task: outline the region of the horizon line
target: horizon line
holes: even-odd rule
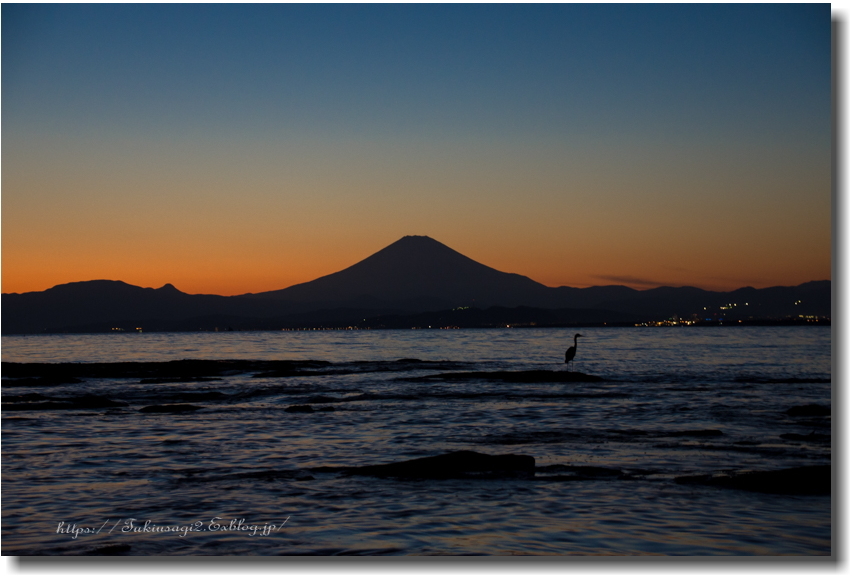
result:
[[[157,291],[167,288],[171,288],[182,294],[193,296],[199,295],[208,296],[215,296],[227,298],[261,294],[285,290],[300,285],[314,281],[319,278],[277,289],[258,292],[246,292],[230,295],[211,293],[192,293],[183,291],[170,282],[166,283],[158,287],[140,285],[116,279],[99,278],[88,280],[73,281],[56,284],[43,290],[34,290],[23,292],[2,292],[0,295],[21,295],[33,293],[43,293],[62,286],[102,282],[121,284],[142,289]],[[750,285],[742,286],[729,290],[722,291],[704,288],[692,285],[675,285],[663,284],[652,287],[638,289],[629,285],[619,284],[595,285],[583,287],[578,287],[565,285],[557,286],[549,286],[533,280],[550,289],[576,289],[583,290],[595,288],[605,288],[622,287],[638,292],[643,292],[666,288],[675,289],[690,288],[712,293],[732,293],[745,289],[761,290],[784,287],[797,287],[813,283],[825,282],[832,283],[832,279],[820,279],[816,280],[809,280],[793,285],[773,285],[762,287],[757,287]]]

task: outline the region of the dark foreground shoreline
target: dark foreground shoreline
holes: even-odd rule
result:
[[[353,467],[316,468],[317,472],[337,472],[347,475],[407,479],[501,479],[505,478],[538,479],[557,481],[606,480],[628,480],[645,479],[651,472],[644,470],[624,470],[594,466],[574,466],[559,464],[547,466],[536,466],[534,457],[527,455],[498,455],[484,454],[471,451],[458,451],[439,455],[377,465]],[[831,465],[814,465],[767,471],[731,471],[700,475],[678,476],[673,479],[677,484],[702,485],[773,494],[800,495],[831,495]],[[309,479],[306,473],[297,479]]]

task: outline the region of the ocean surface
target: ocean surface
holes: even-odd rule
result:
[[[175,333],[2,336],[2,551],[4,555],[608,555],[829,555],[831,551],[831,495],[735,488],[686,476],[721,477],[830,464],[831,327],[718,327]],[[348,470],[460,451],[533,456],[535,474],[390,477],[354,474]],[[602,378],[590,383],[508,374],[523,371],[566,371],[563,356],[575,332],[581,333],[574,371]],[[10,363],[105,363],[67,376],[20,370]],[[164,363],[182,360],[197,361],[178,368],[163,364],[110,366],[116,363]],[[188,373],[210,370],[216,360],[218,375]]]

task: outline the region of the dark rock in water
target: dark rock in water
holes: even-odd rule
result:
[[[742,472],[714,475],[679,476],[674,480],[680,484],[699,484],[766,493],[798,495],[829,495],[831,491],[831,466],[827,465],[790,468],[781,470]]]
[[[286,372],[304,369],[315,369],[330,366],[329,362],[308,360],[298,361],[214,360],[180,360],[163,362],[76,363],[3,363],[3,376],[10,379],[19,379],[39,377],[48,379],[93,378],[184,379],[218,377],[254,372]]]
[[[807,404],[809,405],[795,406],[789,408],[786,412],[787,415],[792,416],[827,416],[831,415],[831,408],[817,404]]]
[[[779,438],[789,441],[812,442],[826,442],[831,440],[830,435],[824,434],[817,434],[813,432],[809,434],[803,434],[791,433],[781,434]]]
[[[414,478],[425,479],[474,478],[491,478],[533,476],[535,471],[535,458],[525,455],[491,455],[468,451],[461,451],[394,463],[356,468],[341,468],[349,474],[382,477]]]
[[[153,405],[144,407],[139,410],[140,412],[149,413],[177,413],[195,411],[203,408],[204,407],[187,404],[166,404],[164,405]]]
[[[71,377],[41,377],[37,378],[28,378],[6,379],[2,379],[2,387],[50,387],[68,384],[74,384],[84,382],[80,379]]]
[[[599,382],[605,380],[601,377],[577,372],[542,370],[528,370],[526,371],[515,371],[463,372],[445,373],[415,378],[405,379],[419,381],[458,380],[484,379],[520,383],[547,383],[570,382]]]
[[[294,413],[312,413],[316,411],[310,406],[308,405],[292,405],[283,410],[287,412]]]

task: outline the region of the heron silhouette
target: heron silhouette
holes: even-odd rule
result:
[[[574,337],[574,345],[568,348],[565,354],[565,363],[570,371],[571,363],[576,355],[577,345],[577,338],[583,336],[583,335],[577,333]]]

